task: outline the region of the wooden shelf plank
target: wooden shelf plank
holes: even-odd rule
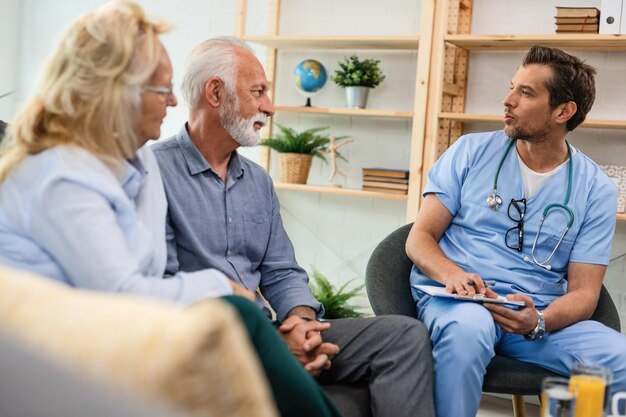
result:
[[[382,110],[370,109],[335,108],[329,108],[294,106],[275,106],[275,111],[292,112],[316,114],[355,116],[380,117],[391,118],[411,119],[413,116],[413,112],[409,111]]]
[[[355,189],[336,187],[318,185],[298,184],[282,183],[278,182],[275,184],[275,188],[281,190],[303,191],[308,192],[315,192],[335,194],[350,196],[377,198],[400,200],[406,200],[408,195],[395,194],[367,191]]]
[[[447,119],[455,121],[464,122],[469,122],[478,123],[482,122],[493,123],[503,122],[503,115],[474,114],[464,113],[442,112],[438,114],[440,119]]]
[[[626,51],[626,35],[621,34],[613,35],[583,34],[577,33],[575,34],[555,34],[533,35],[447,35],[443,37],[445,41],[468,50],[490,50],[494,51],[525,50],[536,44],[547,46],[568,49],[594,51]]]
[[[618,213],[617,216],[617,220],[620,221],[626,221],[626,213]]]
[[[247,41],[264,45],[271,48],[280,49],[377,49],[400,50],[414,50],[418,49],[419,43],[419,36],[246,36],[243,38]]]
[[[503,123],[503,115],[470,114],[464,113],[457,113],[443,112],[439,114],[439,118],[463,122],[471,122],[475,123],[479,122],[494,123]],[[624,129],[626,129],[626,120],[591,119],[587,119],[580,127],[587,128]]]

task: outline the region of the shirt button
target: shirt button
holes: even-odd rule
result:
[[[229,224],[232,224],[233,220],[232,217],[229,216],[227,220]]]

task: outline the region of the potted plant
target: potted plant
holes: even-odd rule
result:
[[[324,319],[351,318],[355,318],[364,316],[361,312],[357,311],[358,307],[351,306],[347,301],[360,294],[365,285],[361,285],[347,292],[347,288],[356,278],[347,282],[337,289],[331,284],[325,276],[318,271],[313,269],[312,280],[310,283],[314,297],[324,306]]]
[[[357,55],[353,55],[348,58],[346,58],[338,63],[340,69],[336,70],[332,80],[341,87],[346,88],[347,108],[365,108],[366,106],[369,90],[378,86],[385,78],[385,77],[378,65],[381,61],[372,59],[360,60]]]
[[[308,129],[302,132],[298,132],[291,128],[276,124],[280,130],[279,134],[261,141],[261,145],[267,146],[280,153],[281,182],[291,183],[305,184],[307,180],[313,156],[326,160],[322,153],[326,148],[331,139],[325,135],[318,134],[329,127],[320,127]]]

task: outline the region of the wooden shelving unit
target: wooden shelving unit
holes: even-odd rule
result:
[[[421,199],[421,190],[425,184],[427,172],[436,160],[463,132],[463,123],[502,123],[502,115],[464,113],[469,55],[471,51],[493,52],[504,51],[523,51],[536,44],[572,50],[626,52],[626,35],[568,34],[524,35],[470,35],[472,0],[422,0],[420,29],[421,33],[414,36],[295,36],[279,34],[281,0],[269,0],[269,28],[266,36],[245,36],[246,0],[237,0],[235,28],[236,35],[247,40],[268,47],[266,69],[271,85],[270,98],[274,99],[274,93],[278,50],[385,50],[410,51],[419,49],[416,77],[415,101],[412,110],[327,108],[283,106],[277,105],[275,111],[339,117],[370,117],[412,121],[412,132],[410,142],[410,179],[408,196],[395,195],[329,187],[276,183],[276,189],[337,194],[353,196],[407,200],[407,221],[414,221]],[[626,129],[626,120],[588,119],[580,128]],[[269,149],[263,149],[260,162],[269,172],[270,164]],[[617,220],[626,220],[626,215],[620,213]],[[265,134],[271,134],[272,126],[271,122]]]
[[[361,117],[395,119],[412,122],[410,144],[410,170],[408,195],[401,195],[321,186],[275,183],[276,189],[336,194],[348,196],[403,200],[407,201],[407,221],[414,220],[420,198],[420,192],[422,180],[423,132],[426,122],[426,108],[430,67],[430,57],[436,0],[421,0],[420,34],[408,36],[347,36],[343,35],[331,36],[294,36],[280,33],[281,0],[269,0],[269,28],[266,36],[249,36],[245,34],[247,11],[246,0],[237,0],[235,26],[235,35],[247,41],[263,45],[268,48],[265,68],[271,88],[269,94],[271,99],[275,98],[276,70],[279,50],[365,50],[408,51],[418,51],[413,109],[407,111],[392,109],[361,109],[276,106],[276,112],[293,112],[316,115],[326,115],[340,117]],[[267,148],[261,151],[260,163],[269,173],[270,169],[270,152]],[[270,136],[273,128],[271,118],[265,134]]]
[[[469,114],[464,112],[469,52],[525,51],[536,44],[573,51],[601,51],[626,52],[626,35],[566,34],[511,35],[506,34],[490,35],[474,35],[470,33],[472,6],[470,1],[449,0],[437,3],[435,31],[431,57],[432,76],[430,80],[427,123],[424,133],[424,160],[423,169],[425,174],[438,158],[463,132],[463,123],[503,123],[503,115],[479,114]],[[626,120],[588,119],[579,128],[593,128],[626,130]],[[617,214],[617,220],[626,221],[626,214]],[[422,188],[425,184],[425,176],[423,176]]]
[[[309,192],[317,192],[335,194],[348,196],[363,197],[388,199],[397,200],[407,200],[407,195],[368,191],[338,187],[334,187],[318,185],[299,184],[281,183],[274,183],[276,189]]]

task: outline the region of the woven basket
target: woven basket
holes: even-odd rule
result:
[[[281,153],[279,156],[280,163],[281,181],[287,183],[306,184],[312,160],[312,155],[308,154],[286,153]]]

